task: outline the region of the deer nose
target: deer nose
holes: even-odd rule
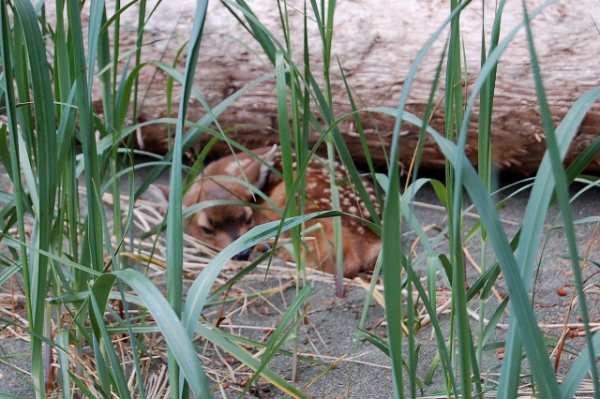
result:
[[[242,251],[232,257],[233,260],[248,260],[252,252],[252,248],[248,248]]]

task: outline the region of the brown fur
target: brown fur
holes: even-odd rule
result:
[[[250,206],[222,205],[206,208],[198,212],[187,221],[187,232],[204,242],[217,248],[223,248],[245,233],[253,226],[280,219],[279,213],[264,200],[258,196],[253,196],[249,188],[221,176],[230,176],[241,180],[245,177],[250,184],[259,189],[281,210],[285,208],[286,199],[284,182],[264,164],[246,153],[240,153],[222,158],[208,165],[203,174],[184,197],[183,205],[187,207],[199,202],[210,200],[230,200],[250,203],[255,202],[258,208],[254,211]],[[362,271],[369,271],[373,269],[381,247],[380,238],[354,218],[342,217],[342,225],[344,276],[352,278]],[[331,218],[308,221],[306,228],[320,223],[321,227],[307,236],[304,240],[309,251],[306,257],[308,267],[318,268],[330,273],[335,272],[334,224]],[[330,171],[316,159],[309,163],[306,176],[306,195],[305,212],[309,213],[327,210],[331,210]],[[344,185],[339,186],[341,211],[371,220],[370,216],[351,187]],[[252,152],[275,169],[281,171],[281,156],[276,146],[257,149]],[[370,182],[365,181],[365,186],[374,199],[376,190]],[[341,165],[337,164],[335,173],[341,178],[347,177]],[[287,260],[291,259],[290,253],[280,253]]]

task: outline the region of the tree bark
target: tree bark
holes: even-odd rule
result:
[[[417,0],[401,2],[393,0],[363,1],[341,0],[337,3],[335,22],[332,70],[336,76],[332,82],[335,118],[351,112],[349,101],[337,65],[338,59],[361,107],[396,107],[408,73],[419,51],[450,13],[449,0]],[[595,0],[558,2],[533,19],[532,26],[548,100],[556,126],[560,122],[574,102],[584,93],[600,83],[597,56],[600,52],[600,37],[593,21],[600,21],[600,6]],[[494,163],[500,170],[528,174],[535,173],[546,148],[525,33],[522,28],[499,61],[493,113],[492,144]],[[260,77],[272,72],[274,68],[257,43],[220,2],[211,1],[195,81],[197,87],[211,107]],[[279,142],[275,78],[269,78],[246,93],[217,118],[222,129],[244,126],[227,132],[229,137],[251,148]],[[147,35],[143,55],[148,60],[162,59],[167,64],[172,64],[177,52],[189,37],[196,0],[161,3],[149,22]],[[495,0],[485,0],[485,14],[480,2],[472,2],[461,16],[461,31],[464,42],[466,81],[463,86],[469,95],[480,69],[482,20],[485,24],[486,46],[489,46]],[[422,117],[448,34],[447,27],[429,51],[420,67],[410,90],[406,111]],[[144,96],[140,101],[139,121],[149,121],[167,116],[165,89],[167,74],[147,66],[141,79]],[[394,118],[380,114],[362,112],[361,119],[375,166],[385,167],[392,137]],[[568,164],[599,135],[600,104],[594,103],[579,129],[565,159]],[[289,1],[292,51],[298,64],[302,64],[303,32],[302,0]],[[279,22],[279,11],[273,1],[248,1],[260,21],[283,43]],[[143,148],[163,153],[168,148],[166,125],[152,125],[142,128]],[[418,140],[418,127],[402,124],[400,143],[400,161],[405,170],[410,163]],[[353,119],[349,118],[339,126],[352,155],[359,164],[366,159]],[[524,18],[520,2],[507,2],[502,21],[501,40]],[[441,168],[445,158],[429,136],[421,160],[421,168]],[[319,34],[315,21],[309,21],[310,56],[317,76],[322,62]],[[477,164],[478,110],[476,106],[469,123],[467,155],[472,163]],[[439,132],[444,132],[443,77],[434,97],[437,105],[429,124]],[[188,120],[197,121],[207,112],[195,99],[190,105]],[[600,156],[596,158],[588,167],[589,172],[600,173]],[[120,43],[133,42],[136,33],[123,31]],[[216,145],[215,150],[219,156],[229,151],[226,145]],[[542,4],[541,0],[528,1],[529,11]],[[211,138],[206,134],[197,142],[200,149]],[[182,56],[176,64],[181,71],[186,61]],[[179,87],[175,85],[173,99],[179,98]],[[319,135],[313,132],[310,143],[315,143]],[[171,113],[176,114],[176,100]]]

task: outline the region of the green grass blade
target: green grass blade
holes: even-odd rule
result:
[[[90,14],[89,16],[87,64],[88,68],[87,74],[88,78],[87,86],[88,93],[91,93],[95,67],[99,47],[107,44],[106,40],[107,36],[99,33],[106,18],[104,3],[104,0],[98,0],[91,3]],[[100,62],[98,66],[100,71],[102,71],[102,62]],[[109,98],[103,98],[103,101],[110,100],[110,96]],[[99,56],[102,58],[103,54]],[[102,75],[106,75],[103,72]]]
[[[67,330],[62,330],[57,333],[56,340],[57,345],[63,349],[58,351],[58,362],[60,366],[60,374],[62,381],[70,381],[69,371],[69,367],[70,361],[66,350],[69,345],[68,341],[69,335]],[[62,385],[62,397],[65,399],[71,398],[72,391],[71,390],[71,384],[67,383]]]
[[[6,98],[6,111],[8,122],[5,129],[2,130],[3,138],[3,147],[5,146],[4,139],[7,130],[10,138],[10,153],[7,148],[3,148],[2,153],[2,160],[13,182],[15,189],[14,197],[17,216],[19,237],[23,238],[15,245],[20,249],[22,265],[28,265],[27,251],[25,246],[24,237],[26,237],[24,223],[24,193],[19,172],[20,167],[19,162],[19,157],[15,155],[8,158],[9,154],[19,154],[19,148],[16,103],[13,85],[13,73],[12,68],[6,68],[1,75],[2,79],[2,83]],[[11,37],[9,15],[7,7],[6,0],[0,0],[0,55],[3,61],[4,65],[11,65],[12,55],[10,51],[11,45],[10,41]],[[25,299],[29,325],[32,325],[31,298],[31,293],[29,269],[25,267],[22,274],[24,279]]]
[[[273,77],[275,73],[270,73],[259,78],[232,94],[216,106],[209,110],[200,120],[196,122],[197,127],[194,127],[185,134],[182,145],[182,151],[185,151],[192,147],[199,137],[202,132],[201,127],[207,127],[211,124],[216,121],[216,118],[245,93],[257,85]],[[149,174],[147,178],[136,191],[136,200],[143,193],[153,181],[165,171],[165,165],[159,165]],[[164,163],[173,160],[173,150],[172,149],[163,158]]]
[[[169,303],[177,318],[181,317],[183,292],[183,230],[182,207],[182,170],[181,165],[183,153],[182,146],[185,122],[199,52],[208,3],[208,0],[197,2],[192,29],[178,114],[178,120],[173,148],[173,158],[170,176],[170,196],[167,219],[167,236],[166,251],[168,268],[167,273],[167,294]],[[169,371],[172,397],[177,398],[185,396],[186,386],[180,379],[179,369],[175,361],[173,349],[169,346],[168,350],[169,358]],[[186,381],[191,384],[189,377]],[[207,381],[202,384],[206,387]],[[196,396],[199,391],[195,389]],[[183,372],[187,373],[184,367]]]
[[[173,159],[170,178],[170,197],[167,224],[167,261],[170,266],[167,278],[169,301],[177,315],[181,315],[182,287],[183,241],[182,202],[182,155],[182,139],[186,115],[193,84],[193,79],[199,52],[207,5],[208,1],[202,1],[197,5],[187,62],[179,110],[179,115],[175,138]]]
[[[519,268],[513,255],[494,206],[484,186],[471,165],[465,159],[463,170],[464,185],[477,209],[483,224],[487,230],[504,276],[512,303],[515,316],[519,321],[517,328],[523,341],[535,380],[542,396],[546,398],[560,397],[559,388],[547,353],[545,348],[542,334],[532,309]],[[456,156],[456,146],[438,134],[432,135],[448,159],[454,160]]]
[[[288,339],[291,334],[296,331],[296,328],[303,319],[299,314],[301,308],[305,303],[312,291],[312,287],[306,284],[294,299],[293,303],[289,307],[279,322],[275,330],[271,335],[267,347],[265,348],[263,358],[260,365],[255,371],[255,373],[249,381],[241,395],[246,393],[251,386],[260,376],[262,371],[266,368],[269,363],[278,352],[281,347]]]
[[[256,359],[246,351],[225,338],[221,332],[208,328],[198,322],[194,329],[197,334],[210,341],[224,350],[253,370],[257,370],[260,365],[260,361]],[[266,367],[262,372],[261,376],[270,382],[275,386],[291,397],[302,399],[309,397],[303,393],[284,379]]]
[[[100,214],[102,210],[95,199],[95,182],[100,182],[99,171],[99,163],[96,148],[90,94],[88,88],[88,79],[86,75],[86,61],[82,33],[83,32],[79,5],[75,2],[67,2],[68,10],[68,21],[72,32],[69,36],[70,53],[74,58],[75,78],[77,90],[77,100],[80,131],[85,172],[85,185],[88,194],[87,198],[88,214],[86,223],[87,227],[85,240],[90,247],[84,249],[84,259],[89,257],[93,269],[99,271],[103,269],[103,254],[102,250],[103,240]],[[78,290],[85,289],[87,277],[84,273],[77,280]]]
[[[401,327],[404,315],[401,297],[397,297],[402,291],[401,269],[407,265],[400,260],[404,258],[401,248],[400,213],[399,194],[400,190],[399,183],[399,176],[393,170],[398,168],[391,168],[389,189],[382,217],[385,222],[382,227],[382,271],[386,309],[387,331],[392,364],[395,398],[404,398],[404,385],[402,367],[402,351],[403,331]],[[391,158],[393,164],[398,155],[396,151]]]
[[[376,210],[373,202],[367,192],[349,153],[343,139],[339,143],[334,136],[334,140],[341,161],[347,169],[352,182],[358,193],[362,201],[367,208],[373,220],[377,224],[381,224],[380,216]],[[376,181],[375,173],[372,158],[369,152],[367,141],[360,117],[352,93],[351,89],[346,79],[346,76],[338,59],[339,68],[340,72],[352,110],[352,114],[356,125],[356,129],[360,136],[361,143],[372,181]],[[378,201],[383,202],[378,197]]]
[[[520,249],[517,255],[517,259],[525,284],[529,284],[532,274],[538,247],[549,203],[554,192],[554,177],[552,173],[550,156],[546,153],[540,164],[530,197],[536,199],[528,202],[526,208],[522,227],[518,245]],[[570,143],[591,104],[595,102],[600,94],[600,89],[592,89],[576,101],[555,131],[559,142],[561,160],[565,155]],[[516,391],[519,376],[517,364],[521,362],[521,348],[516,334],[516,320],[511,316],[504,361],[507,371],[501,374],[500,385],[500,394],[504,395],[504,390],[511,386],[514,391],[506,392],[505,398],[510,399]],[[584,162],[574,163],[570,178],[575,178],[575,172],[583,170]],[[583,151],[579,159],[591,161],[590,152]]]
[[[64,0],[58,0],[56,3],[56,21],[55,34],[53,39],[55,55],[54,60],[54,94],[57,101],[62,102],[67,102],[71,88],[71,80],[67,41],[67,36],[66,25],[64,19]],[[62,107],[57,105],[57,116],[62,117],[61,111]],[[62,141],[59,138],[59,143]]]
[[[138,272],[132,269],[113,272],[135,291],[152,314],[166,339],[169,348],[193,392],[196,398],[211,398],[208,380],[204,373],[192,342],[187,336],[181,322],[169,304],[150,280]],[[99,281],[106,278],[113,278],[107,275],[100,277]],[[171,383],[177,384],[177,380]]]
[[[519,24],[500,44],[490,55],[487,61],[482,68],[479,76],[473,88],[471,97],[467,108],[465,121],[460,133],[458,147],[460,150],[455,161],[456,172],[460,182],[461,176],[462,163],[461,161],[466,142],[466,138],[467,122],[477,94],[483,86],[485,89],[486,80],[490,74],[494,73],[497,63],[499,57],[515,34],[524,24]],[[506,369],[511,369],[510,373],[515,379],[518,375],[517,358],[519,350],[518,342],[516,342],[514,357],[511,352],[505,358],[506,365],[512,365]],[[501,395],[504,389],[513,389],[512,393],[508,394],[508,398],[516,393],[517,380],[510,381],[501,381]],[[531,15],[536,15],[553,2],[548,2],[534,11]],[[526,246],[523,248],[529,248],[531,250],[537,247],[533,246]],[[502,379],[509,374],[503,374]]]
[[[600,334],[595,334],[592,339],[593,347],[593,358],[590,359],[590,352],[589,348],[584,348],[571,366],[561,385],[562,398],[571,398],[575,397],[583,379],[587,376],[590,370],[590,364],[593,364],[600,354]]]
[[[49,66],[46,58],[45,47],[39,27],[35,10],[30,2],[22,0],[16,0],[14,4],[15,15],[18,20],[27,44],[26,48],[29,65],[35,111],[36,138],[38,143],[37,164],[36,164],[39,201],[36,208],[36,227],[33,232],[32,242],[36,242],[40,249],[46,250],[50,249],[53,214],[56,192],[56,133],[54,121],[54,110]],[[30,259],[34,262],[29,265],[32,273],[31,286],[31,330],[38,335],[42,335],[44,330],[46,305],[45,300],[48,289],[47,273],[48,269],[48,258],[36,255]],[[35,335],[31,336],[32,345],[32,374],[37,397],[44,397],[45,378],[41,340]]]
[[[96,358],[101,357],[106,354],[109,360],[109,365],[107,364],[107,371],[111,377],[109,381],[114,381],[120,398],[127,399],[131,397],[125,376],[119,359],[112,344],[111,336],[108,332],[102,317],[115,277],[114,275],[106,275],[107,278],[98,279],[92,290],[92,295],[90,295],[90,316],[93,321],[94,335],[94,339],[102,342],[104,349]]]
[[[492,165],[491,140],[492,112],[497,70],[497,63],[494,63],[489,73],[484,75],[486,77],[486,81],[481,90],[480,103],[479,127],[478,142],[478,171],[486,187],[491,191]],[[491,34],[490,45],[490,53],[498,46],[502,19],[502,14],[506,0],[502,0],[497,6],[497,9],[494,15],[494,21]],[[487,58],[485,46],[485,20],[482,26],[482,52],[481,56],[482,66],[486,64]],[[482,236],[485,240],[485,231]]]
[[[97,379],[95,383],[102,396],[103,399],[110,399],[111,395],[110,375],[106,361],[104,357],[103,349],[104,345],[101,348],[100,342],[97,340],[100,338],[94,335],[92,338],[91,344],[94,355],[96,362]]]
[[[576,288],[578,294],[582,320],[584,328],[590,362],[590,371],[593,381],[595,397],[600,397],[600,382],[596,365],[594,360],[594,351],[591,330],[589,325],[590,321],[579,263],[579,257],[573,223],[573,218],[569,198],[567,177],[562,165],[559,143],[555,130],[542,81],[541,72],[534,45],[529,16],[525,2],[522,2],[525,18],[529,49],[536,86],[536,91],[541,110],[542,122],[548,148],[547,152],[550,156],[552,171],[556,184],[556,192],[563,221]]]
[[[285,187],[286,198],[289,199],[286,208],[287,213],[283,214],[282,218],[296,216],[297,212],[297,208],[296,193],[292,191],[294,184],[294,153],[291,140],[292,136],[289,126],[287,85],[286,80],[291,80],[290,71],[286,67],[284,60],[284,54],[278,50],[275,55],[275,63],[278,112],[279,134],[279,138],[281,149],[283,179]],[[298,228],[292,235],[292,242],[299,271],[304,267],[300,250],[301,247]]]
[[[248,5],[244,0],[236,0],[237,5],[230,1],[222,1],[226,6],[230,7],[232,6],[240,9],[244,14],[250,27],[252,33],[262,47],[264,52],[270,60],[272,64],[275,64],[276,54],[276,48],[273,42],[278,43],[265,27],[260,23]],[[282,50],[281,46],[277,46]],[[232,14],[236,14],[232,12]]]
[[[221,251],[207,266],[200,274],[190,288],[185,305],[183,320],[188,336],[192,335],[212,286],[215,280],[226,263],[230,259],[235,255],[245,249],[256,245],[272,237],[299,225],[314,218],[324,217],[341,216],[339,212],[326,211],[317,213],[288,218],[283,223],[279,221],[270,222],[262,225],[256,226],[234,242]]]

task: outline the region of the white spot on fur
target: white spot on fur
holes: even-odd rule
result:
[[[349,212],[350,213],[351,213],[355,215],[357,215],[358,211],[358,208],[354,206],[351,206],[348,208]]]
[[[317,182],[311,181],[313,182],[307,183],[306,188],[308,190],[313,190],[317,188]]]

